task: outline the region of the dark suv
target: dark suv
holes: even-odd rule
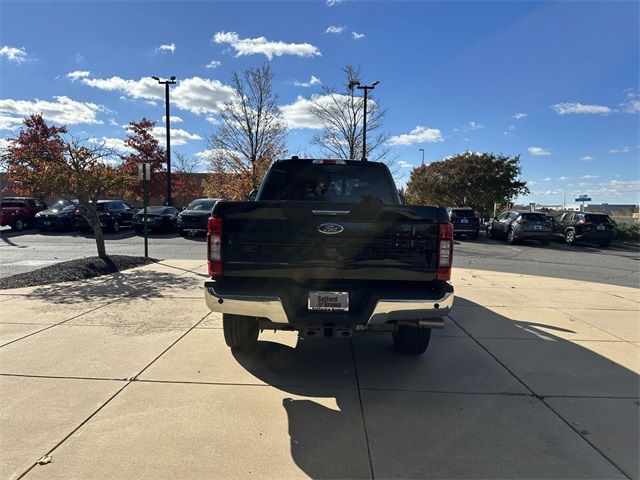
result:
[[[134,214],[138,212],[138,209],[132,207],[122,200],[98,200],[96,207],[97,212],[100,218],[101,226],[113,232],[119,232],[122,227],[128,226],[132,226],[132,218]],[[76,223],[77,227],[83,230],[91,229],[87,222],[77,211],[76,218]]]
[[[488,227],[488,235],[492,238],[502,238],[506,239],[507,243],[512,244],[522,240],[538,240],[541,244],[546,245],[550,243],[553,234],[551,220],[543,213],[524,211],[507,211],[502,213],[491,221]]]
[[[467,236],[472,239],[478,239],[480,228],[480,223],[479,219],[473,210],[467,206],[463,208],[453,208],[449,209],[450,217],[453,227],[453,231],[454,237],[463,236],[461,235]]]
[[[597,243],[601,247],[607,247],[613,239],[615,234],[614,228],[616,223],[606,214],[601,213],[567,212],[563,212],[554,217],[553,224],[555,237],[563,238],[567,244],[573,245],[579,241],[584,241]]]
[[[27,227],[35,224],[35,214],[41,211],[47,209],[47,205],[42,201],[36,198],[30,197],[6,197],[1,200],[0,207],[0,226],[11,226],[12,230],[20,231]]]
[[[207,223],[213,208],[219,199],[204,198],[194,200],[178,215],[177,224],[180,235],[188,234],[193,235],[207,232]]]

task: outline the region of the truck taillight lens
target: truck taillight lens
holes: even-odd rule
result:
[[[221,245],[222,231],[222,218],[214,218],[212,217],[208,219],[207,247],[208,267],[208,273],[212,278],[221,275],[222,271]]]
[[[438,259],[436,279],[447,281],[451,279],[451,273],[453,249],[453,226],[451,223],[439,224],[438,247]]]

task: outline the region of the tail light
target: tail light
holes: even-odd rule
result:
[[[450,280],[451,275],[453,248],[453,226],[451,223],[439,224],[438,247],[438,258],[436,279],[445,281]]]
[[[222,232],[222,218],[216,218],[212,217],[208,219],[207,248],[208,270],[209,275],[213,278],[222,274],[221,242]]]

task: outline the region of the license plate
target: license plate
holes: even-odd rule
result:
[[[605,230],[605,226],[603,225],[598,225],[597,228],[597,230]]]
[[[310,291],[308,294],[308,310],[317,311],[341,311],[345,312],[349,310],[349,292],[311,291]]]
[[[51,222],[49,221],[44,221],[43,224],[46,225],[51,225]]]
[[[540,225],[535,225],[534,228],[536,230],[542,230],[542,226]]]
[[[467,219],[461,219],[461,223],[465,223],[465,224],[469,223]]]

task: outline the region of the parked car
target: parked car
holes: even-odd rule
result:
[[[536,240],[544,245],[548,245],[552,238],[553,233],[551,220],[543,213],[526,211],[510,211],[504,212],[492,220],[488,227],[488,235],[492,238],[501,238],[506,239],[507,243],[512,244],[524,240]]]
[[[73,229],[75,226],[76,213],[78,201],[76,200],[71,201],[67,200],[59,200],[48,208],[37,213],[35,216],[36,223],[39,230],[68,229]]]
[[[480,231],[480,220],[474,211],[469,207],[465,207],[461,208],[449,208],[450,217],[453,227],[454,238],[464,235],[472,239],[477,239]]]
[[[132,225],[132,217],[139,210],[131,206],[122,200],[97,200],[96,210],[99,216],[102,228],[114,232],[119,232],[121,228]],[[76,226],[81,229],[86,230],[90,229],[88,222],[76,211]]]
[[[226,344],[233,349],[251,348],[256,343],[260,330],[294,330],[306,337],[348,337],[357,332],[386,332],[391,334],[396,351],[409,354],[423,354],[429,343],[432,328],[444,328],[444,319],[453,304],[453,287],[449,282],[452,267],[453,231],[447,211],[444,207],[403,205],[389,169],[383,163],[342,160],[294,159],[276,161],[267,172],[255,201],[219,201],[214,206],[207,237],[209,280],[205,281],[205,298],[210,310],[223,314],[223,329]]]
[[[178,216],[177,222],[179,234],[183,235],[186,233],[192,235],[199,233],[207,233],[207,223],[213,208],[219,199],[206,198],[193,200]]]
[[[21,231],[25,228],[35,225],[35,215],[39,212],[46,209],[47,205],[38,198],[30,197],[4,197],[0,203],[0,226],[10,226],[15,231]]]
[[[177,224],[178,211],[175,207],[159,206],[147,206],[147,227],[148,231],[168,231],[172,232],[176,230]],[[138,234],[144,230],[144,210],[140,209],[137,213],[133,215],[132,222],[133,227]]]
[[[563,239],[568,245],[573,245],[580,241],[584,241],[596,243],[601,247],[607,247],[614,238],[615,234],[615,223],[606,213],[560,212],[553,220],[553,230],[555,236]]]

